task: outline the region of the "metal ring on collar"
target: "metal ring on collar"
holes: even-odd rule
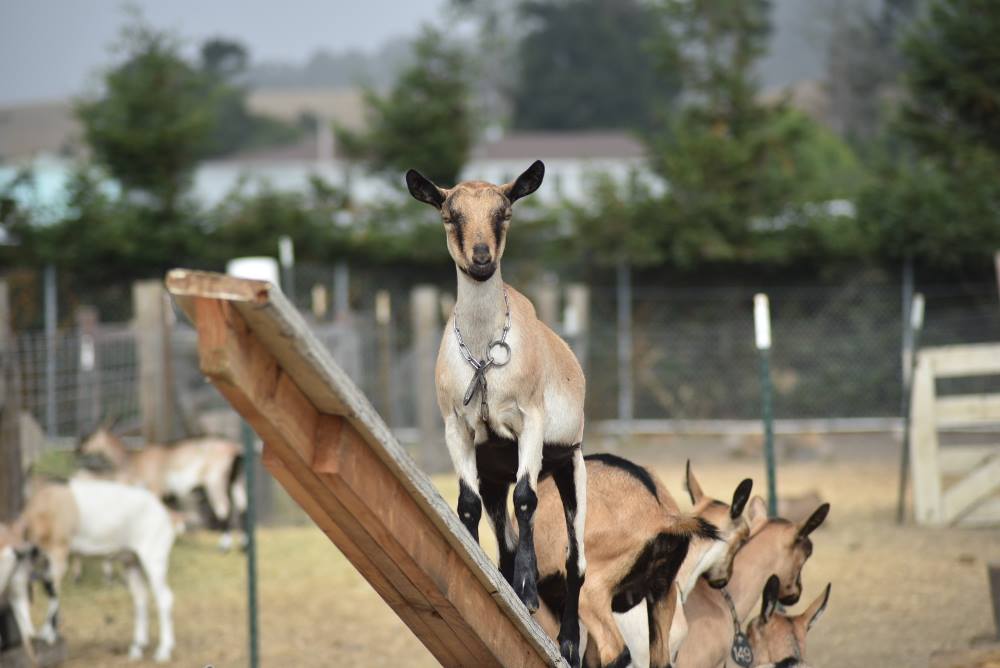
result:
[[[505,366],[510,360],[512,355],[510,345],[503,341],[495,341],[491,343],[487,353],[487,360],[491,365],[499,367]],[[497,360],[493,355],[493,351],[497,348],[501,348],[505,350],[505,354],[502,361]]]

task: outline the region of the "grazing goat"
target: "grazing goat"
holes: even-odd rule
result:
[[[794,616],[775,613],[778,601],[780,582],[776,575],[771,575],[763,590],[761,615],[748,624],[747,633],[748,639],[753,652],[754,665],[762,668],[775,665],[805,667],[806,634],[823,613],[827,605],[831,590],[831,584],[827,585],[823,593],[812,602],[804,612]]]
[[[30,546],[18,543],[16,532],[0,523],[0,609],[9,604],[17,627],[17,631],[30,662],[34,665],[36,661],[31,641],[32,629],[30,617],[29,586],[35,550]],[[4,640],[0,636],[0,652],[5,646]]]
[[[247,503],[245,480],[243,473],[243,447],[236,442],[214,437],[192,438],[168,445],[150,444],[139,451],[132,451],[105,426],[101,426],[80,444],[77,452],[85,458],[101,457],[109,462],[114,470],[110,479],[146,488],[162,499],[169,497],[183,499],[199,488],[203,489],[216,522],[224,528],[219,544],[222,549],[229,549],[232,542],[231,532],[238,525]]]
[[[559,635],[560,651],[572,666],[579,665],[579,626],[577,605],[586,567],[583,539],[586,513],[586,473],[582,452],[585,382],[581,367],[568,345],[538,319],[529,299],[503,283],[500,270],[513,203],[535,191],[542,184],[544,165],[538,160],[512,182],[501,186],[470,180],[447,190],[439,187],[412,169],[405,176],[412,197],[438,208],[444,224],[448,248],[457,272],[457,299],[440,346],[436,368],[437,399],[445,424],[445,439],[459,482],[458,515],[476,541],[483,507],[498,539],[500,570],[531,613],[537,610],[539,603],[533,529],[539,474],[550,471],[562,502],[569,539],[566,560],[566,604]],[[511,483],[518,535],[513,534],[507,512],[507,498]]]
[[[38,489],[30,498],[20,521],[25,539],[39,548],[47,563],[43,580],[50,599],[45,623],[39,635],[48,642],[55,642],[61,584],[70,552],[91,556],[109,556],[127,552],[133,557],[126,568],[126,578],[135,607],[134,636],[129,652],[130,658],[139,659],[149,642],[146,580],[153,593],[159,616],[159,644],[154,657],[159,662],[168,661],[175,644],[171,614],[173,595],[167,583],[169,559],[175,536],[167,510],[159,499],[147,490],[110,481],[75,479],[66,484],[49,484]]]
[[[698,668],[731,662],[730,652],[737,630],[756,602],[767,579],[771,574],[777,574],[780,584],[778,600],[785,605],[796,604],[801,594],[801,570],[812,553],[812,543],[808,535],[821,525],[829,511],[829,504],[823,504],[799,525],[780,518],[767,519],[764,500],[755,496],[750,502],[747,511],[752,536],[737,553],[733,565],[733,574],[726,588],[715,591],[702,582],[698,583],[686,601],[684,608],[689,627],[687,639],[681,647],[676,662],[676,668]]]
[[[702,575],[713,588],[725,587],[732,573],[732,566],[735,555],[748,538],[753,529],[742,514],[752,491],[752,482],[749,478],[741,481],[734,491],[731,504],[708,497],[703,492],[688,462],[686,468],[685,483],[693,504],[692,514],[717,527],[718,540],[694,537],[669,594],[674,598],[674,608],[670,616],[665,610],[649,612],[648,602],[643,601],[625,613],[616,613],[615,618],[632,656],[632,666],[668,666],[675,658],[686,637],[688,629],[683,604]],[[680,512],[676,503],[662,484],[657,480],[664,507],[676,514]],[[663,634],[656,629],[663,628],[669,623],[669,634],[667,644],[662,644]]]
[[[588,638],[585,657],[587,665],[624,665],[653,653],[661,666],[668,662],[668,650],[673,648],[672,617],[678,586],[690,587],[703,572],[714,581],[729,579],[730,542],[740,543],[749,531],[738,513],[749,497],[751,481],[742,482],[733,499],[739,508],[734,519],[721,521],[719,526],[683,514],[662,482],[645,468],[615,455],[600,454],[586,456],[588,517],[585,536],[588,553],[588,573],[580,594],[580,617]],[[555,484],[547,477],[539,482],[539,506],[536,514],[537,546],[541,591],[546,613],[538,620],[550,635],[554,635],[553,622],[547,614],[561,611],[564,573],[562,560],[567,548],[567,535],[562,520]],[[626,617],[636,617],[635,624],[642,624],[642,646],[637,646],[638,634],[625,636],[637,642],[627,644],[618,628]],[[653,601],[652,614],[647,615],[643,602]]]

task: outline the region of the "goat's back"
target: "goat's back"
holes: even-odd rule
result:
[[[168,512],[160,500],[148,490],[115,482],[100,480],[74,479],[67,485],[79,517],[77,530],[72,534],[71,545],[73,550],[82,554],[106,554],[123,550],[140,551],[156,546],[169,548],[173,542],[175,534]]]

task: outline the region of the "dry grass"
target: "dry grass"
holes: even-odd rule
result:
[[[817,665],[845,667],[926,666],[933,651],[968,647],[972,640],[993,632],[985,563],[1000,561],[1000,533],[995,531],[933,530],[894,526],[896,450],[888,440],[863,439],[836,443],[834,460],[781,463],[779,489],[790,495],[816,489],[833,504],[828,526],[814,534],[815,552],[804,572],[804,599],[795,609],[805,606],[829,580],[834,588],[829,609],[809,637],[808,655]],[[262,666],[315,666],[434,665],[433,659],[319,531],[309,526],[260,530],[260,577]],[[173,666],[246,666],[244,560],[239,555],[217,553],[212,535],[185,536],[174,551],[170,579],[176,595],[175,620],[178,645]],[[131,632],[131,603],[123,585],[105,586],[92,566],[83,582],[67,584],[62,625],[70,647],[69,667],[130,665],[125,656]],[[692,457],[705,491],[721,495],[747,475],[762,480],[759,460],[727,460],[717,442],[685,442],[625,446],[618,451],[657,469],[681,500],[680,482],[685,458]],[[436,480],[452,502],[456,489],[449,475]]]

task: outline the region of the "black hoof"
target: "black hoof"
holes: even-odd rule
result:
[[[560,643],[560,652],[562,656],[567,662],[571,668],[581,668],[581,660],[578,643],[568,640],[562,640]]]
[[[535,613],[539,607],[539,596],[535,579],[530,577],[521,579],[520,583],[515,583],[514,589],[516,594],[531,614]]]
[[[631,658],[629,648],[625,647],[619,656],[615,660],[608,664],[606,668],[627,668],[631,663]]]

